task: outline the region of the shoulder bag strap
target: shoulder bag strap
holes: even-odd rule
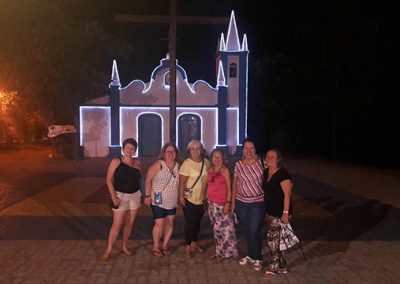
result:
[[[203,159],[201,168],[200,173],[193,185],[189,188],[192,189],[193,189],[196,184],[200,178],[201,177],[204,165],[204,157]]]

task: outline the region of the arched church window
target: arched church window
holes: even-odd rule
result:
[[[164,86],[170,86],[170,73],[168,72],[166,72],[164,76]]]
[[[236,78],[237,76],[237,64],[235,63],[231,63],[229,66],[229,77],[232,78]]]
[[[193,139],[200,140],[201,138],[201,121],[200,117],[196,114],[184,114],[178,118],[178,146],[179,150],[184,151],[185,151],[187,144]]]

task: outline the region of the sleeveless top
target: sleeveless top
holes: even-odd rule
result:
[[[227,198],[227,183],[225,177],[220,173],[219,172],[215,173],[210,172],[208,175],[208,180],[207,178],[208,184],[207,199],[217,204],[217,205],[224,206]]]
[[[262,202],[264,201],[264,192],[261,186],[262,182],[263,174],[263,167],[260,161],[257,162],[251,165],[246,165],[240,160],[235,163],[234,176],[237,177],[237,184],[236,199],[245,203]]]
[[[155,175],[152,181],[152,205],[154,205],[166,209],[172,209],[178,207],[179,185],[179,164],[175,162],[175,166],[171,172],[163,160],[159,160],[161,167],[160,171]],[[154,197],[161,193],[161,197],[157,199],[162,201],[156,204]]]
[[[116,169],[114,173],[113,180],[114,178],[114,187],[117,191],[125,193],[134,193],[140,190],[141,182],[141,175],[140,171],[136,168],[134,168],[124,163],[120,156],[120,163]]]

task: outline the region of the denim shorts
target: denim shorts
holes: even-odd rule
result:
[[[170,209],[165,209],[158,206],[152,205],[151,206],[151,207],[153,214],[154,219],[157,219],[164,218],[171,215],[176,215],[176,208]]]

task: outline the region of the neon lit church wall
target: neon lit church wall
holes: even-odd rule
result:
[[[177,63],[176,80],[177,91],[176,126],[177,145],[184,151],[188,139],[195,137],[201,140],[207,151],[211,151],[215,147],[223,148],[231,154],[235,153],[242,140],[246,137],[247,127],[247,99],[248,57],[247,36],[243,36],[242,45],[239,39],[234,13],[232,10],[226,38],[222,33],[219,40],[216,59],[217,83],[215,87],[202,80],[190,83],[187,73],[184,68]],[[124,138],[133,137],[138,140],[138,155],[157,155],[162,145],[169,141],[169,58],[163,58],[150,76],[150,81],[146,83],[140,80],[134,80],[125,87],[121,87],[116,60],[113,61],[112,72],[109,95],[95,99],[80,108],[79,114],[80,142],[85,157],[94,157],[117,156],[121,155],[121,145]]]

